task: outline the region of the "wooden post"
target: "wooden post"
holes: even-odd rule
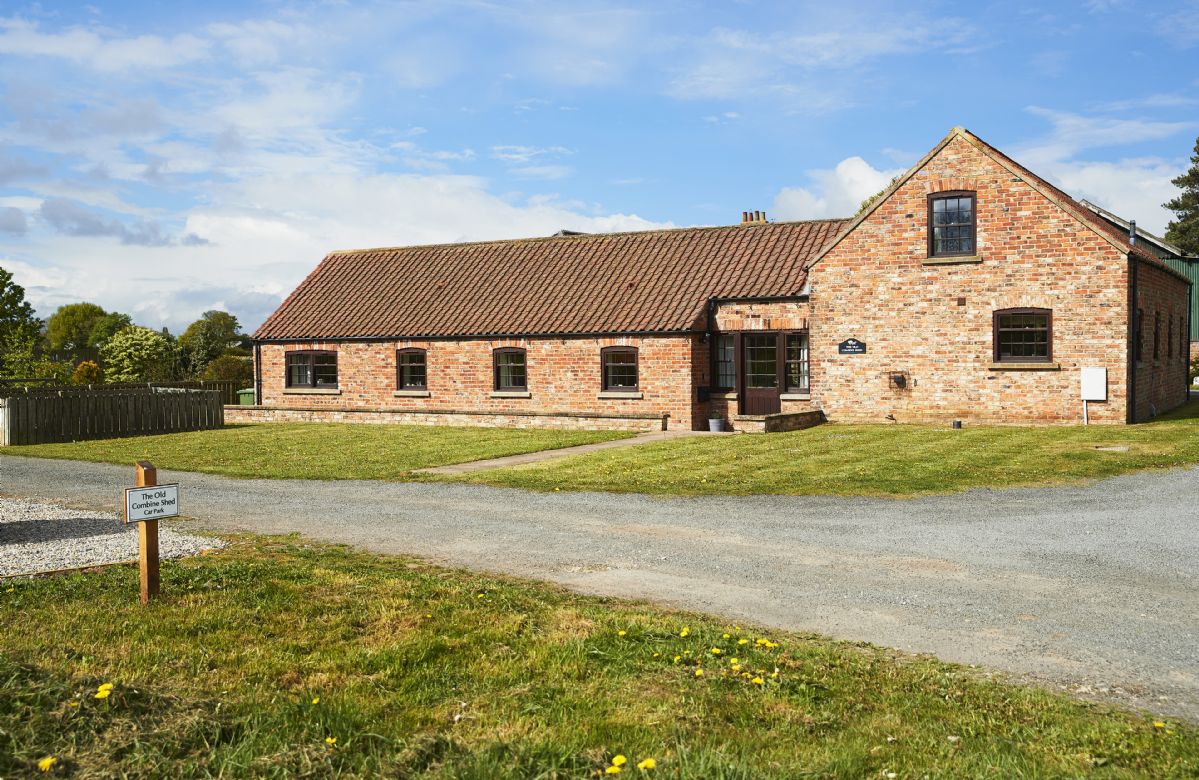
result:
[[[138,522],[140,585],[140,601],[146,605],[150,599],[158,596],[160,589],[159,545],[159,527],[157,518]],[[157,485],[156,468],[148,461],[139,461],[136,465],[136,487],[152,487]]]

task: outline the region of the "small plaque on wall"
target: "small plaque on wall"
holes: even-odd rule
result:
[[[866,343],[853,338],[851,338],[839,343],[838,348],[839,354],[862,354],[866,353],[867,349]]]

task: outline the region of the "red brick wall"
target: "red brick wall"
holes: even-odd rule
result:
[[[1120,251],[958,135],[814,267],[811,277],[813,402],[832,419],[883,422],[889,414],[899,422],[961,420],[994,423],[1081,423],[1080,367],[1099,366],[1108,368],[1108,402],[1090,404],[1091,422],[1118,423],[1126,420],[1127,257]],[[1060,363],[1060,371],[993,371],[992,314],[996,309],[1037,306],[1053,310],[1053,361]],[[927,265],[927,197],[931,192],[969,189],[977,193],[977,262],[951,265]],[[866,355],[838,355],[837,343],[852,337],[867,343]],[[907,374],[908,388],[899,391],[888,386],[891,371]]]
[[[349,342],[313,342],[261,345],[262,406],[311,410],[381,410],[411,413],[510,413],[567,416],[607,415],[593,427],[610,427],[612,415],[668,417],[671,430],[693,426],[692,336],[590,338],[536,338],[501,340]],[[335,350],[338,354],[338,395],[284,392],[285,351],[310,349]],[[601,397],[600,349],[617,345],[638,347],[640,398],[605,398]],[[493,349],[512,346],[526,348],[529,398],[493,397]],[[396,349],[412,347],[426,349],[429,397],[396,397]],[[644,421],[631,420],[627,427],[644,428]],[[462,414],[462,424],[481,424]],[[515,423],[532,418],[513,416]]]
[[[1180,317],[1185,328],[1188,284],[1171,273],[1148,263],[1138,263],[1136,284],[1137,306],[1143,313],[1142,328],[1143,350],[1135,370],[1135,392],[1136,421],[1146,420],[1178,406],[1186,401],[1187,355],[1180,347]],[[1158,358],[1154,358],[1154,338],[1155,315],[1160,315]]]

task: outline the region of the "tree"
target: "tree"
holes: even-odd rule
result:
[[[199,376],[211,362],[242,342],[244,336],[240,331],[240,324],[235,316],[225,311],[205,311],[201,318],[189,325],[179,340],[183,368],[186,373],[193,376]]]
[[[1189,254],[1199,254],[1199,138],[1197,138],[1191,161],[1191,167],[1185,172],[1172,180],[1173,185],[1183,190],[1178,196],[1162,205],[1167,209],[1175,213],[1176,219],[1171,221],[1167,227],[1165,238]]]
[[[50,350],[54,352],[64,351],[74,356],[88,346],[92,332],[98,322],[108,314],[104,309],[96,304],[84,302],[60,306],[46,321],[46,341]]]
[[[112,312],[97,320],[94,325],[88,338],[87,347],[99,349],[114,335],[118,332],[133,325],[131,317],[127,314]]]
[[[232,355],[222,355],[210,362],[201,377],[205,380],[220,380],[235,381],[239,383],[239,387],[249,386],[253,381],[253,365],[252,358]]]
[[[35,316],[31,305],[25,300],[23,287],[14,283],[12,274],[0,267],[0,371],[4,376],[15,377],[21,372],[17,370],[20,366],[32,364],[42,322]]]
[[[162,333],[140,326],[132,326],[119,332],[109,339],[101,350],[107,381],[112,382],[128,382],[161,381],[172,378],[177,362],[176,348]]]

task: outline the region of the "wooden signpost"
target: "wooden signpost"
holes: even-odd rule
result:
[[[136,465],[136,488],[125,488],[125,523],[138,523],[140,583],[140,600],[144,605],[152,598],[158,596],[160,591],[159,542],[159,519],[179,515],[178,484],[157,485],[156,467],[146,461],[139,461]]]

